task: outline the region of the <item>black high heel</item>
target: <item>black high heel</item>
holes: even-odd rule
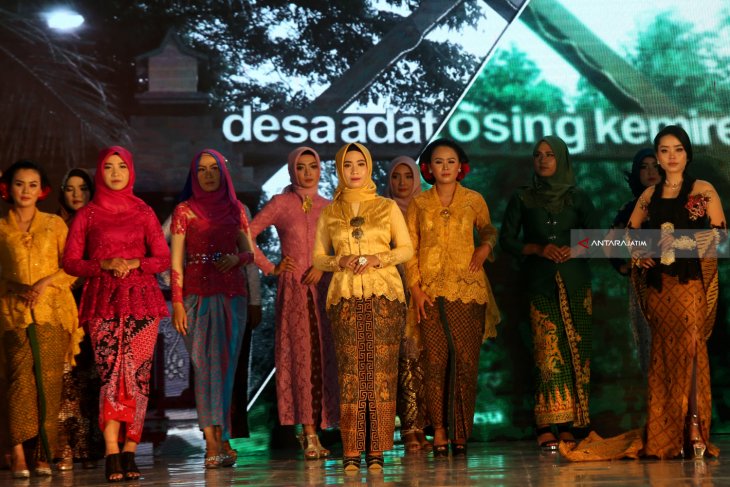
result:
[[[113,483],[114,482],[119,482],[123,481],[125,477],[121,462],[121,455],[118,453],[107,455],[105,461],[105,475],[107,482]],[[113,475],[119,475],[119,478],[112,478]]]
[[[460,456],[464,456],[464,458],[467,454],[467,445],[465,444],[456,443],[452,442],[451,444],[451,448],[452,456],[455,457]]]
[[[559,442],[552,431],[551,426],[547,426],[536,429],[536,435],[538,439],[538,443],[540,448],[543,452],[548,452],[550,453],[558,451]],[[539,438],[543,435],[549,434],[552,435],[552,439],[545,440],[540,443]]]
[[[570,423],[557,423],[558,438],[560,442],[566,443],[569,448],[572,449],[578,444],[571,430]]]
[[[449,453],[449,449],[448,444],[438,445],[434,445],[433,448],[433,454],[434,458],[443,457],[448,457]]]
[[[135,452],[121,452],[121,465],[124,471],[124,476],[125,480],[136,480],[141,477],[141,473],[138,468],[135,461]]]

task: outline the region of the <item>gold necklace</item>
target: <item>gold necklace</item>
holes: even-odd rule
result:
[[[682,184],[683,180],[678,181],[680,182],[675,183],[671,183],[667,180],[665,180],[665,186],[669,187],[671,189],[677,189]]]

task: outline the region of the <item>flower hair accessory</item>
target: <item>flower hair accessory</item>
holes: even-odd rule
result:
[[[706,194],[699,193],[694,195],[689,195],[685,207],[688,211],[690,220],[694,221],[706,215],[707,206],[710,200],[710,196]]]

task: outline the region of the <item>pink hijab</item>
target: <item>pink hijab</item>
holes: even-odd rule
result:
[[[210,149],[204,149],[193,158],[185,187],[180,197],[181,201],[187,201],[196,216],[208,221],[214,221],[217,223],[241,225],[240,214],[241,206],[237,199],[232,179],[227,166],[225,157],[217,151]],[[197,177],[198,165],[203,154],[211,155],[217,162],[221,177],[221,183],[217,191],[207,192],[202,189]]]
[[[133,188],[136,177],[132,155],[128,150],[120,146],[111,146],[100,151],[97,161],[97,169],[94,177],[95,191],[93,198],[91,202],[103,209],[112,213],[121,213],[141,204],[145,204],[143,200],[133,195]],[[126,187],[120,190],[114,190],[108,187],[104,180],[104,165],[108,158],[114,154],[118,155],[127,165],[129,172],[129,181]]]
[[[388,173],[387,181],[388,181],[388,196],[395,201],[400,209],[405,214],[408,206],[413,197],[421,192],[420,171],[418,166],[414,160],[407,156],[397,156],[391,163]],[[392,175],[396,168],[402,164],[410,168],[413,175],[413,186],[410,194],[405,198],[394,196],[392,189]]]
[[[304,146],[294,149],[288,156],[288,170],[290,177],[291,184],[285,188],[284,192],[295,192],[303,198],[307,196],[312,197],[318,193],[318,185],[311,188],[304,188],[299,185],[296,174],[296,164],[297,162],[304,152],[311,152],[315,158],[315,159],[321,170],[320,156],[315,150],[309,147]]]

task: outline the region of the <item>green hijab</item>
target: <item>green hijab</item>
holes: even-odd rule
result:
[[[543,207],[552,214],[560,213],[564,208],[572,205],[572,192],[575,187],[575,179],[567,147],[564,141],[556,136],[546,136],[536,143],[533,149],[534,154],[541,142],[546,142],[553,151],[557,164],[556,172],[551,177],[542,177],[534,173],[532,180],[532,186],[526,188],[521,197],[527,207]]]

